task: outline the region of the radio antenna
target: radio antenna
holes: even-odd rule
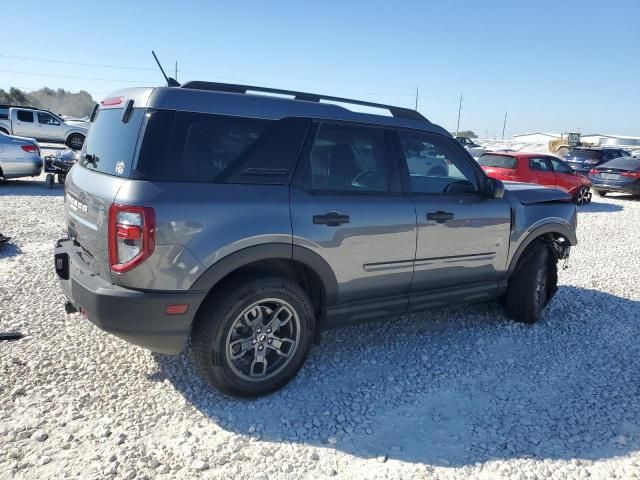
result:
[[[167,86],[172,87],[179,87],[181,86],[179,82],[173,78],[167,76],[163,68],[154,51],[152,49],[152,54],[159,68],[167,83]]]

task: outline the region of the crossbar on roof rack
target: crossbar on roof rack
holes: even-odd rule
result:
[[[406,108],[352,99],[288,90],[254,86],[222,83],[201,81],[191,81],[182,85],[180,88],[236,93],[240,93],[244,94],[250,91],[292,96],[297,100],[316,102],[323,100],[363,106],[388,110],[393,117],[422,121],[428,121],[425,117],[417,111]]]

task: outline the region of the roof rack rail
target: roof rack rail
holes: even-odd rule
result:
[[[417,111],[406,108],[364,101],[295,91],[255,86],[232,84],[202,81],[189,81],[181,86],[180,88],[215,91],[233,93],[245,93],[251,91],[293,96],[295,100],[300,100],[314,102],[319,102],[323,100],[344,103],[388,110],[393,117],[422,121],[428,121],[424,116]]]

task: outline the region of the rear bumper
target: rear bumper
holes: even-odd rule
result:
[[[595,190],[607,191],[625,193],[636,194],[640,194],[640,181],[632,181],[624,183],[608,183],[607,181],[599,180],[592,178],[592,189]]]
[[[159,353],[176,354],[182,350],[189,335],[193,319],[207,292],[154,292],[134,290],[111,284],[97,275],[87,271],[78,256],[77,249],[72,240],[62,239],[57,242],[55,247],[56,269],[62,289],[72,305],[98,327],[131,343]],[[176,315],[166,315],[166,306],[179,304],[188,304],[187,313]]]

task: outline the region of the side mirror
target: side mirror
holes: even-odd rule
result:
[[[499,180],[494,178],[488,177],[485,182],[484,189],[485,194],[490,198],[499,199],[503,198],[504,194],[504,186],[503,182]]]

